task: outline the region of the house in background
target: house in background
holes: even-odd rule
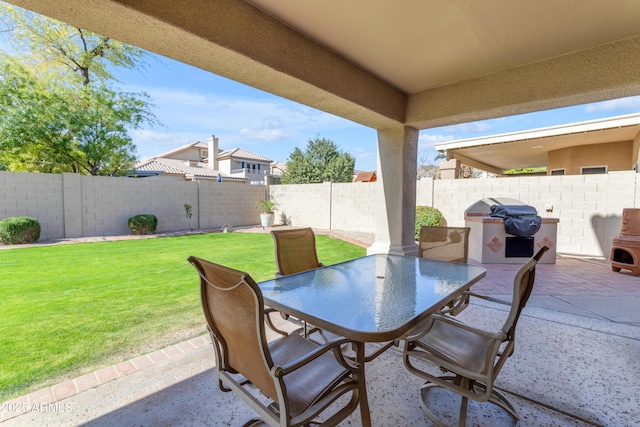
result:
[[[353,182],[376,182],[377,180],[377,175],[375,171],[371,172],[366,172],[360,171],[355,173],[354,177]]]
[[[640,170],[638,166],[640,145],[640,114],[632,114],[622,116],[497,135],[445,142],[435,144],[435,149],[445,154],[448,160],[441,162],[441,178],[458,178],[461,164],[499,175],[504,175],[505,170],[542,167],[546,167],[548,175],[569,175],[600,174],[616,171]]]
[[[228,150],[220,150],[218,146],[218,138],[211,136],[206,144],[200,141],[182,146],[154,157],[135,162],[135,174],[139,177],[154,177],[193,180],[213,180],[221,182],[264,184],[267,178],[272,176],[271,167],[273,160],[241,148],[236,148]]]
[[[273,179],[273,183],[276,184],[281,184],[281,180],[283,175],[286,173],[287,169],[287,162],[277,161],[273,161],[271,164],[271,172]]]

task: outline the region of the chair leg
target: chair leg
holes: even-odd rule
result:
[[[459,419],[459,427],[465,427],[466,425],[467,410],[468,404],[468,398],[463,396],[461,396],[461,401]]]
[[[498,406],[507,412],[516,420],[520,419],[518,412],[508,399],[503,394],[499,392],[494,388],[488,401]],[[476,383],[475,386],[482,388],[486,393],[486,386],[481,383]]]
[[[451,427],[438,418],[427,406],[427,395],[430,389],[435,388],[439,388],[459,395],[461,399],[458,426],[462,427],[466,426],[468,407],[468,398],[452,391],[433,382],[427,381],[420,389],[420,405],[426,416],[435,424],[439,427]],[[504,395],[493,389],[490,397],[487,402],[494,404],[507,412],[515,420],[517,425],[520,419],[519,415],[514,407]],[[475,393],[477,389],[481,389],[482,393],[476,394],[482,394],[486,393],[486,387],[483,383],[475,382],[470,383],[465,379],[461,380],[452,376],[443,376],[442,379],[446,379],[453,382],[456,382],[466,388],[471,387],[470,391]]]
[[[422,409],[425,414],[433,423],[439,427],[451,427],[445,423],[438,418],[435,414],[428,409],[426,402],[426,396],[429,390],[429,389],[438,387],[439,388],[443,388],[438,385],[427,381],[420,389],[420,405]]]
[[[256,427],[262,425],[266,425],[262,419],[258,418],[253,418],[250,420],[241,427]]]

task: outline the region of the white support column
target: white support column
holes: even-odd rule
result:
[[[416,193],[417,157],[418,129],[406,126],[398,126],[393,128],[378,130],[378,183],[382,186],[384,197],[384,205],[377,207],[376,212],[377,216],[375,233],[376,239],[374,243],[368,250],[368,254],[381,253],[387,253],[405,255],[417,255],[417,246],[415,242],[415,215]]]

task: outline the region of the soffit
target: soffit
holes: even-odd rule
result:
[[[551,58],[633,36],[639,33],[640,15],[640,3],[636,0],[616,0],[604,2],[600,0],[572,1],[543,0],[529,1],[495,0],[469,1],[439,0],[405,0],[398,2],[382,0],[343,1],[339,0],[306,1],[294,0],[246,0],[295,30],[302,33],[405,92],[411,94]]]
[[[611,143],[635,140],[640,132],[640,116],[635,115],[625,119],[610,121],[610,125],[604,124],[598,129],[598,121],[587,122],[515,133],[436,144],[436,149],[447,153],[450,158],[455,158],[472,165],[475,161],[499,170],[547,166],[548,152],[570,147],[597,144]]]

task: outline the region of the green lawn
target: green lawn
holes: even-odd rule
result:
[[[268,234],[230,233],[214,233],[188,236],[8,249],[0,251],[0,401],[106,366],[204,332],[204,322],[199,299],[199,282],[195,269],[185,260],[192,255],[248,272],[257,282],[273,278],[276,270],[272,237]],[[316,240],[319,260],[326,265],[366,255],[365,249],[337,239],[319,235]]]

